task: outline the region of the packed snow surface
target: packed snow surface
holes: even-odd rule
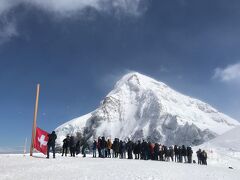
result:
[[[211,165],[207,166],[203,166],[195,164],[182,164],[170,162],[135,160],[107,159],[94,159],[90,157],[85,158],[79,157],[71,158],[73,157],[65,157],[57,156],[56,159],[47,159],[37,154],[33,157],[20,155],[0,155],[0,180],[55,180],[64,180],[68,179],[75,180],[79,179],[88,180],[193,180],[191,179],[200,180],[239,180],[240,174],[240,170],[236,169],[232,169],[222,166],[219,167]]]
[[[91,158],[91,154],[86,158],[82,158],[81,156],[73,157],[63,157],[57,154],[56,159],[46,159],[43,155],[36,153],[34,157],[19,155],[8,154],[0,155],[0,180],[31,180],[38,179],[36,180],[47,179],[52,180],[59,179],[57,180],[65,179],[104,180],[123,180],[127,179],[146,180],[193,180],[239,180],[240,174],[240,127],[237,127],[219,136],[214,139],[199,146],[193,147],[194,153],[193,159],[197,162],[196,155],[196,151],[200,148],[206,150],[208,154],[208,166],[194,164],[190,164],[170,162],[136,160],[100,158]]]
[[[94,111],[84,116],[72,120],[58,127],[56,130],[58,137],[58,143],[61,143],[64,137],[68,134],[73,135],[77,132],[81,132],[87,137],[91,139],[101,136],[124,139],[129,137],[134,140],[143,139],[151,140],[153,142],[157,142],[168,145],[178,144],[193,145],[199,145],[239,125],[239,122],[220,112],[208,104],[194,98],[182,94],[172,89],[164,83],[155,80],[139,73],[134,72],[125,75],[117,82],[113,90],[104,98],[99,107]]]

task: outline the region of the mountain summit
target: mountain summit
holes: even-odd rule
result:
[[[96,138],[99,136],[104,136],[112,138],[116,137],[121,139],[132,138],[133,140],[144,139],[168,145],[176,144],[197,145],[213,138],[239,125],[239,122],[219,112],[209,105],[201,101],[182,94],[172,89],[164,83],[155,80],[151,78],[136,72],[124,75],[116,84],[114,88],[103,100],[100,104],[99,108],[92,112],[84,116],[72,120],[62,125],[56,129],[59,139],[59,143],[61,143],[63,138],[68,134],[74,134],[81,131],[87,138]]]

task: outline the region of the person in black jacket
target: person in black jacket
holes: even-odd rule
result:
[[[164,161],[168,160],[168,154],[169,156],[168,151],[168,150],[167,146],[163,145],[163,151],[164,157]]]
[[[183,155],[182,150],[182,146],[180,146],[178,147],[179,153],[179,162],[182,163],[183,161]]]
[[[164,157],[163,159],[164,153],[164,146],[162,145],[160,145],[159,150],[159,157],[160,161],[164,161]]]
[[[133,144],[131,140],[129,138],[128,141],[126,145],[127,152],[128,156],[128,159],[133,159],[132,153],[133,149]]]
[[[104,158],[106,157],[107,147],[107,143],[104,136],[103,136],[100,142],[101,153],[101,157]]]
[[[70,138],[69,140],[69,135],[67,135],[67,136],[63,141],[62,154],[63,157],[64,153],[66,157],[67,155],[69,144]]]
[[[86,153],[87,149],[89,149],[88,143],[87,142],[85,138],[84,137],[82,144],[83,144],[82,147],[82,151],[83,157],[86,157]]]
[[[142,156],[141,159],[146,160],[147,160],[148,150],[148,145],[146,141],[144,139],[141,145],[141,152]]]
[[[70,144],[69,142],[70,150],[71,157],[75,157],[75,154],[76,148],[74,136],[71,136],[70,139]]]
[[[137,143],[133,142],[133,152],[135,159],[137,159],[136,150]]]
[[[191,147],[189,147],[191,146],[187,147],[187,155],[188,163],[192,163],[192,156],[193,152]]]
[[[120,145],[119,140],[118,138],[114,138],[116,139],[114,140],[112,148],[113,148],[114,156],[116,158],[118,158],[119,153],[119,149]]]
[[[126,143],[123,139],[122,144],[122,150],[123,158],[126,159]]]
[[[198,160],[198,164],[200,164],[201,166],[202,162],[202,157],[201,156],[202,152],[200,148],[196,153],[197,155]]]
[[[80,140],[78,140],[76,144],[76,149],[75,147],[76,153],[76,155],[80,154]]]
[[[123,144],[122,140],[120,140],[119,145],[119,149],[120,159],[123,159]]]
[[[186,163],[187,161],[186,156],[187,158],[187,151],[185,146],[183,144],[182,147],[181,154],[184,158],[184,162]]]
[[[154,150],[154,160],[158,160],[159,150],[159,144],[157,143],[155,143]]]
[[[93,148],[92,146],[93,154],[93,158],[96,158],[96,155],[97,143],[95,139],[93,142]]]
[[[202,164],[205,165],[207,165],[207,154],[205,150],[204,149],[201,153]]]
[[[170,159],[170,150],[166,145],[165,148],[165,152],[164,150],[165,154],[165,161],[169,161]]]
[[[171,145],[169,148],[169,158],[170,156],[172,163],[174,160],[173,161],[174,152],[173,147]]]
[[[140,158],[141,148],[141,143],[139,139],[138,142],[136,145],[135,149],[136,155],[136,159],[139,159]]]
[[[179,149],[177,145],[175,145],[174,148],[175,162],[179,162]]]
[[[53,154],[53,158],[55,158],[55,141],[57,138],[57,134],[56,136],[55,131],[54,132],[53,130],[51,134],[48,134],[48,138],[47,149],[47,158],[49,158],[50,147],[51,149],[52,147]]]

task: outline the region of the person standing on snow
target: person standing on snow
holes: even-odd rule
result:
[[[154,160],[158,160],[159,150],[159,144],[157,143],[155,143],[154,150]]]
[[[104,136],[103,136],[100,143],[101,153],[101,157],[103,158],[107,157],[106,156],[107,142],[106,141]]]
[[[185,145],[182,145],[182,151],[181,149],[182,156],[184,157],[184,161],[186,164],[187,160],[186,158],[187,156],[187,151]]]
[[[148,143],[149,153],[148,157],[150,157],[148,159],[154,160],[154,144],[149,141]]]
[[[72,136],[71,135],[69,144],[70,146],[70,151],[71,157],[75,157],[75,153],[76,149],[74,136]]]
[[[52,131],[52,133],[48,135],[49,140],[48,138],[47,149],[47,158],[49,158],[50,148],[52,148],[53,154],[53,158],[55,158],[55,141],[57,138],[57,134],[56,136],[55,131]]]
[[[118,158],[119,153],[119,149],[120,145],[119,140],[118,138],[115,138],[113,145],[114,157],[117,158]]]
[[[148,148],[148,147],[147,143],[144,139],[141,145],[141,150],[142,158],[143,160],[147,160]]]
[[[198,160],[198,164],[200,164],[201,166],[202,162],[202,154],[201,149],[200,149],[196,152]]]
[[[93,142],[93,149],[92,147],[93,153],[93,158],[96,158],[96,155],[97,143],[95,139]]]
[[[69,148],[69,144],[70,138],[69,140],[69,135],[67,135],[67,136],[63,141],[62,153],[62,157],[65,153],[65,156],[67,156],[68,148]]]
[[[187,147],[187,155],[188,163],[192,163],[192,156],[193,152],[191,147],[189,147],[191,146]]]
[[[160,161],[164,161],[164,157],[163,159],[164,152],[163,145],[160,144],[159,149],[159,159]]]
[[[139,159],[140,158],[141,148],[141,143],[139,139],[137,145],[136,143],[135,151],[136,155],[136,159]]]
[[[76,154],[77,156],[80,152],[80,140],[78,140],[76,144],[76,149],[75,147]]]
[[[87,148],[88,150],[89,148],[87,141],[84,139],[83,140],[82,151],[83,157],[86,157]]]
[[[173,146],[170,146],[169,149],[169,158],[170,156],[172,163],[174,161],[174,157],[173,159],[174,153]]]
[[[124,139],[122,142],[122,154],[124,159],[126,159],[126,143]]]
[[[107,157],[110,158],[111,158],[111,155],[112,143],[110,139],[108,139],[107,144]]]
[[[97,145],[98,153],[98,157],[99,157],[103,156],[101,154],[101,147],[100,147],[102,139],[101,141],[101,137],[98,137]]]
[[[133,149],[133,144],[131,140],[129,138],[128,141],[126,145],[126,147],[128,155],[128,159],[133,159],[132,153]]]
[[[123,159],[123,144],[122,140],[120,140],[119,145],[119,151],[120,159]]]
[[[174,150],[175,162],[179,162],[179,157],[178,159],[179,155],[179,150],[177,145],[174,145]]]
[[[207,165],[207,154],[204,149],[202,152],[202,163],[203,165]]]

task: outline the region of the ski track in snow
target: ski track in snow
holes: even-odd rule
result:
[[[209,180],[223,180],[228,179],[235,180],[239,180],[240,174],[240,169],[229,169],[226,167],[219,167],[211,165],[207,166],[203,166],[195,164],[182,164],[169,162],[134,160],[110,159],[100,159],[98,158],[94,159],[90,157],[85,158],[79,157],[71,158],[73,157],[62,157],[58,155],[56,159],[46,159],[37,153],[34,157],[19,155],[0,155],[0,180],[34,180],[59,179],[57,180],[67,179],[99,180],[133,180],[176,180],[200,179]]]

